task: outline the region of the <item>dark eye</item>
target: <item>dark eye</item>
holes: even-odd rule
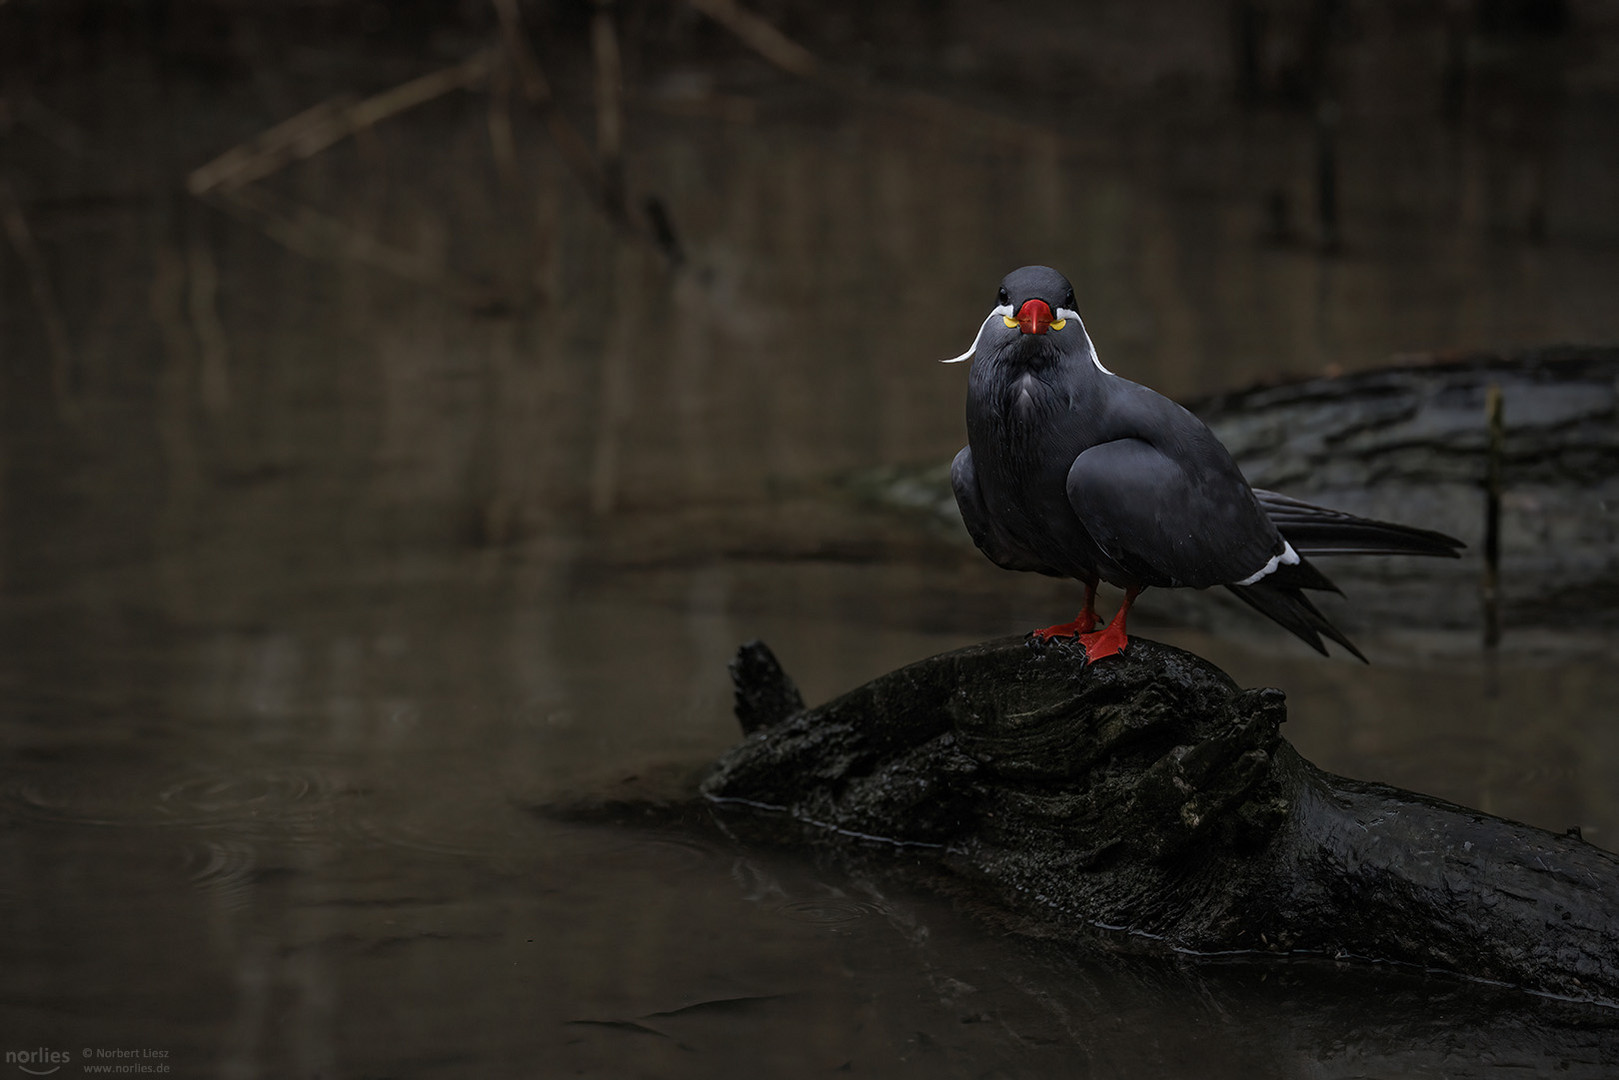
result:
[[[1074,294],[1071,289],[1067,295],[1063,306],[1070,310],[1076,310],[1076,299]]]
[[[998,292],[998,299],[1000,304],[1009,304],[1010,300],[1009,295],[1004,287],[1001,287]]]

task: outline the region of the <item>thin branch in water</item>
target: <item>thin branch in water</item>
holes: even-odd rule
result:
[[[517,72],[525,97],[545,122],[559,151],[587,189],[605,205],[610,213],[614,210],[607,202],[601,173],[588,143],[558,107],[551,87],[525,35],[516,0],[491,0],[501,26],[507,59]]]
[[[719,23],[768,62],[786,72],[819,83],[837,92],[917,114],[987,138],[1023,141],[1033,137],[1055,141],[1059,146],[1069,141],[1048,127],[967,105],[925,91],[906,89],[892,90],[870,84],[855,73],[837,71],[760,16],[741,6],[736,0],[687,0],[690,6]]]
[[[822,73],[822,65],[814,54],[785,35],[767,20],[743,7],[734,0],[688,0],[692,7],[718,22],[769,62],[787,72],[805,78],[818,78]]]
[[[485,81],[499,60],[499,50],[485,48],[450,67],[420,77],[363,100],[335,99],[323,102],[271,128],[254,139],[234,147],[190,173],[186,188],[194,195],[201,196],[217,190],[231,191],[275,173],[294,161],[310,158],[340,141],[389,118],[450,93]]]
[[[499,22],[508,59],[519,75],[525,97],[532,103],[549,102],[553,97],[551,86],[524,34],[521,16],[516,0],[491,0]]]
[[[559,107],[551,87],[525,34],[517,0],[490,0],[499,20],[510,64],[517,73],[526,98],[544,120],[561,155],[616,226],[653,241],[677,266],[684,257],[677,247],[667,244],[653,221],[652,231],[631,216],[623,160],[624,116],[622,80],[622,58],[613,16],[614,0],[596,0],[590,36],[595,68],[597,147],[595,153]]]
[[[1506,432],[1504,417],[1504,395],[1500,384],[1492,383],[1486,389],[1487,458],[1485,484],[1486,500],[1484,530],[1484,567],[1481,587],[1484,609],[1484,647],[1493,650],[1499,646],[1502,628],[1499,601],[1500,531],[1503,484],[1502,470]]]
[[[218,311],[218,274],[211,249],[202,241],[193,241],[189,246],[187,257],[188,282],[187,313],[198,348],[201,400],[208,413],[216,418],[228,410],[231,398],[229,374],[230,366],[228,336]]]
[[[493,75],[490,87],[488,126],[491,152],[501,184],[506,191],[515,191],[519,183],[519,173],[511,115],[512,65],[508,63],[500,66]]]
[[[621,219],[626,218],[626,187],[623,152],[622,63],[613,15],[613,0],[594,0],[591,39],[595,70],[596,121],[597,149],[601,165],[602,195],[614,216]]]

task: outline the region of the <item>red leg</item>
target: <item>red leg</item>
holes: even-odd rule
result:
[[[1079,639],[1087,654],[1087,665],[1103,658],[1120,653],[1127,646],[1126,623],[1128,610],[1139,593],[1140,588],[1128,588],[1123,603],[1107,627],[1099,632],[1083,634]]]
[[[1082,611],[1073,621],[1032,631],[1033,637],[1045,642],[1055,637],[1070,637],[1086,634],[1093,630],[1098,620],[1094,605],[1096,587],[1094,583],[1086,583],[1084,607]]]

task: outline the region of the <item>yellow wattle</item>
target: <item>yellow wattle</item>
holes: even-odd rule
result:
[[[1009,328],[1015,328],[1019,325],[1016,319],[1009,316],[1003,316],[1004,323]]]

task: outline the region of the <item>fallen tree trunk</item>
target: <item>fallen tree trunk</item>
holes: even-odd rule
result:
[[[1280,690],[1240,690],[1223,672],[1189,653],[1137,638],[1119,659],[1086,666],[1074,645],[1038,646],[1016,637],[912,663],[815,709],[804,709],[796,691],[761,642],[743,647],[732,669],[745,739],[724,756],[702,783],[707,798],[824,843],[879,842],[911,848],[952,881],[1048,934],[1078,938],[1120,929],[1148,947],[1211,953],[1313,954],[1411,964],[1580,1000],[1619,1006],[1619,857],[1583,842],[1406,791],[1325,774],[1298,755],[1279,733],[1287,711]]]
[[[1241,390],[1188,403],[1224,443],[1252,484],[1360,515],[1434,529],[1463,539],[1470,547],[1463,560],[1346,557],[1320,559],[1320,566],[1355,602],[1332,611],[1332,618],[1350,632],[1394,621],[1407,628],[1469,629],[1489,618],[1479,594],[1493,540],[1500,621],[1511,628],[1612,629],[1619,618],[1619,355],[1619,348],[1567,346],[1524,351],[1510,356],[1476,355]],[[948,460],[925,467],[876,469],[850,478],[848,487],[862,499],[916,515],[942,533],[970,546],[950,490]],[[1239,606],[1214,593],[1223,606],[1184,604],[1175,616],[1197,623]],[[1491,425],[1492,405],[1498,405],[1499,423]]]
[[[1494,549],[1500,620],[1515,628],[1552,620],[1557,627],[1613,628],[1619,608],[1613,604],[1619,564],[1619,349],[1565,346],[1525,351],[1511,356],[1476,355],[1239,391],[1207,399],[1192,406],[1224,442],[1252,483],[1354,513],[1437,529],[1466,540],[1476,556],[1440,567],[1437,560],[1332,558],[1322,565],[1340,586],[1382,610],[1361,617],[1419,618],[1434,626],[1475,625],[1480,616],[1480,564]]]

